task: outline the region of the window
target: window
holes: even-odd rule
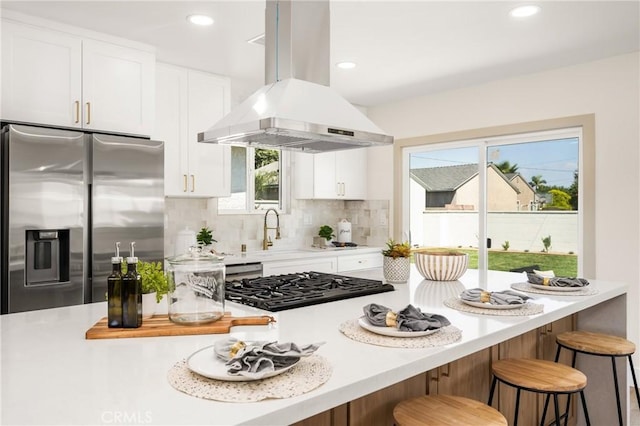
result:
[[[219,198],[218,203],[219,213],[247,213],[274,208],[281,211],[286,210],[288,198],[288,172],[289,156],[286,152],[274,149],[251,148],[231,146],[231,197]]]
[[[478,269],[512,270],[534,266],[538,269],[557,269],[560,276],[575,276],[581,274],[584,267],[584,242],[583,237],[584,222],[582,174],[583,167],[583,130],[575,127],[561,130],[536,132],[425,144],[415,143],[403,148],[403,235],[408,236],[414,244],[429,246],[445,246],[469,251]]]

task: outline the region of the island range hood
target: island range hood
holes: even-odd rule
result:
[[[393,137],[386,134],[360,111],[329,87],[330,71],[330,23],[329,0],[317,1],[267,0],[265,18],[265,80],[267,85],[261,88],[209,129],[198,134],[198,142],[296,150],[314,153],[393,144]]]

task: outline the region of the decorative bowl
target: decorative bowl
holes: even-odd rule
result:
[[[423,277],[428,280],[439,281],[454,281],[460,278],[466,272],[468,265],[468,254],[451,251],[415,251],[414,256],[415,264],[418,270]]]

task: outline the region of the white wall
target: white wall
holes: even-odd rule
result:
[[[639,345],[638,315],[640,275],[640,234],[638,210],[640,206],[639,144],[640,138],[640,52],[593,62],[436,94],[369,108],[369,117],[380,127],[397,139],[586,114],[595,114],[596,158],[595,190],[596,194],[596,276],[592,278],[627,282],[630,286],[628,301],[629,338]],[[393,151],[391,147],[369,149],[370,169],[377,174],[371,178],[372,198],[393,200]]]
[[[542,239],[551,235],[550,253],[578,253],[578,222],[577,211],[536,211],[508,212],[488,212],[487,217],[487,229],[492,241],[492,248],[498,251],[507,240],[511,251],[520,251],[541,252],[544,247]],[[411,211],[411,230],[412,236],[420,240],[422,245],[440,247],[478,247],[478,211],[458,211],[452,210],[446,211],[430,210],[425,212],[420,212],[414,222],[415,213]]]

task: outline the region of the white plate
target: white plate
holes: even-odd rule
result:
[[[228,368],[223,360],[219,359],[214,352],[214,346],[208,346],[193,353],[187,360],[188,368],[193,372],[208,378],[225,381],[251,381],[260,380],[278,375],[288,370],[297,364],[297,362],[289,366],[270,372],[259,378],[255,378],[238,375],[231,375],[227,373]]]
[[[391,327],[385,327],[375,326],[371,325],[365,317],[361,317],[358,322],[361,327],[365,329],[374,333],[386,336],[395,337],[409,338],[414,337],[419,337],[429,335],[439,331],[440,329],[429,330],[425,331],[401,331],[395,328]]]
[[[589,286],[578,287],[569,287],[547,286],[538,284],[528,283],[531,287],[538,289],[551,291],[564,292],[568,292],[579,291]]]
[[[526,303],[522,304],[516,304],[496,305],[488,303],[470,301],[460,298],[460,301],[470,306],[486,309],[501,310],[517,309],[521,308],[526,305]]]

